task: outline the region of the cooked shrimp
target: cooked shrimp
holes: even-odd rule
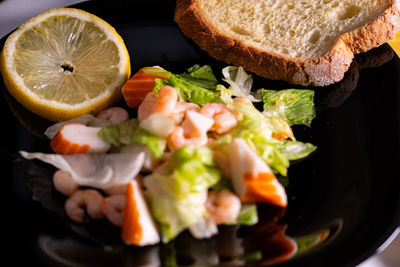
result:
[[[120,184],[122,185],[117,185],[107,188],[103,190],[105,194],[110,195],[122,195],[126,193],[127,185],[128,184]]]
[[[185,102],[177,102],[175,108],[171,117],[177,125],[181,124],[185,116],[187,111],[191,110],[198,111],[200,110],[200,108],[197,104],[193,103]]]
[[[171,150],[176,150],[183,146],[188,145],[203,145],[207,144],[208,140],[207,132],[210,129],[214,122],[213,120],[195,111],[189,110],[191,111],[187,111],[185,118],[181,126],[175,126],[171,133],[167,138],[167,142]]]
[[[104,119],[109,121],[113,124],[118,124],[128,120],[129,119],[129,115],[127,111],[125,109],[118,107],[113,107],[108,109],[107,109],[100,112],[97,116],[99,118]]]
[[[103,217],[103,213],[101,209],[101,205],[103,200],[103,196],[97,191],[92,189],[88,189],[84,190],[79,190],[69,197],[65,203],[65,209],[67,216],[75,222],[82,223],[84,218],[84,211],[83,207],[86,207],[87,212],[89,216],[95,219],[99,219]]]
[[[221,224],[235,221],[239,214],[241,207],[241,203],[239,197],[234,194],[228,190],[221,191],[209,191],[206,203],[206,208],[212,220],[217,224]]]
[[[168,146],[169,146],[171,150],[176,150],[183,146],[188,145],[200,145],[198,146],[205,145],[207,142],[207,135],[199,135],[201,136],[196,135],[191,132],[187,132],[185,133],[184,129],[182,127],[176,126],[168,137],[167,140]]]
[[[173,114],[177,102],[178,96],[176,90],[170,86],[165,86],[159,89],[158,93],[151,92],[147,94],[143,101],[140,105],[138,109],[138,120],[141,121],[156,113],[161,113],[169,117]]]
[[[53,178],[53,182],[55,189],[65,195],[70,196],[78,190],[79,186],[79,184],[75,182],[75,181],[69,172],[63,170],[59,170],[54,173]]]
[[[126,196],[124,195],[118,194],[120,195],[114,195],[104,198],[102,202],[101,207],[102,212],[109,221],[116,226],[120,227],[122,226],[123,218],[123,213],[125,205]]]
[[[226,105],[218,103],[207,103],[201,108],[199,112],[204,115],[214,119],[214,123],[211,129],[209,130],[212,130],[220,134],[228,132],[234,128],[237,124],[237,120],[234,114],[228,109]]]

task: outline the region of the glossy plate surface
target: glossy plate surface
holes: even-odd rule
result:
[[[3,238],[6,249],[2,254],[16,266],[89,266],[216,265],[220,263],[240,265],[309,266],[354,266],[373,254],[398,226],[400,219],[400,176],[398,170],[400,162],[400,62],[389,46],[385,45],[366,54],[358,56],[343,81],[330,87],[316,89],[317,118],[313,122],[311,127],[294,127],[295,135],[299,140],[315,144],[319,147],[312,156],[300,162],[293,163],[289,170],[289,184],[287,188],[290,203],[286,211],[260,205],[261,225],[251,228],[224,227],[218,236],[210,240],[195,241],[185,232],[172,244],[143,248],[127,247],[120,243],[117,230],[101,222],[93,223],[89,226],[72,224],[63,214],[63,203],[65,199],[52,188],[50,177],[54,169],[44,164],[21,161],[16,156],[18,150],[50,152],[49,141],[40,136],[50,123],[26,111],[9,95],[1,81],[0,86],[3,95],[0,99],[2,115],[0,169],[2,178]],[[124,39],[130,53],[134,74],[140,67],[159,65],[175,73],[180,73],[194,64],[210,64],[218,77],[224,64],[210,58],[193,43],[184,37],[173,20],[174,1],[165,1],[146,3],[131,1],[99,2],[85,2],[76,6],[99,16],[114,26]],[[286,83],[254,77],[254,88],[282,89],[294,87]],[[290,253],[295,240],[298,246],[297,254],[287,260],[276,263]]]

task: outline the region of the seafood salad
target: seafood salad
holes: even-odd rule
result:
[[[314,117],[313,90],[290,89],[278,91],[261,89],[252,94],[252,77],[241,68],[229,66],[222,70],[223,80],[227,85],[220,84],[208,65],[202,66],[196,65],[181,74],[174,74],[160,67],[146,67],[139,70],[124,86],[122,92],[128,109],[113,107],[94,115],[87,114],[67,121],[57,123],[48,128],[45,134],[50,140],[51,154],[20,151],[21,155],[28,159],[38,159],[57,167],[53,180],[54,188],[68,197],[65,203],[65,213],[75,223],[84,223],[85,214],[93,219],[106,219],[121,230],[121,239],[128,245],[145,246],[170,241],[187,229],[194,238],[208,238],[218,233],[218,225],[252,225],[257,223],[257,203],[263,202],[285,208],[288,202],[285,189],[279,179],[286,176],[291,161],[307,157],[317,148],[313,145],[296,140],[291,126],[298,124],[309,125]]]

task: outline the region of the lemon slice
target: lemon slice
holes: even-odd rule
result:
[[[6,41],[2,51],[0,65],[3,79],[8,90],[16,99],[29,110],[52,121],[64,121],[85,113],[96,113],[118,102],[122,96],[121,91],[122,86],[130,75],[130,61],[128,52],[122,39],[115,30],[106,22],[94,15],[78,9],[68,8],[56,8],[32,18],[12,33]]]
[[[395,35],[394,39],[388,42],[389,44],[400,58],[400,31]]]

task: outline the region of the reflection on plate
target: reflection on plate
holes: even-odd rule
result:
[[[188,265],[199,264],[208,265],[221,264],[240,265],[244,264],[284,266],[354,266],[372,254],[390,235],[400,223],[400,181],[397,168],[400,154],[400,62],[387,45],[358,56],[343,81],[326,88],[316,88],[318,113],[310,128],[304,127],[293,128],[299,140],[310,142],[319,146],[315,154],[300,163],[294,163],[289,170],[289,184],[287,188],[290,203],[286,211],[272,210],[266,206],[260,207],[260,214],[268,214],[260,224],[252,228],[222,227],[220,235],[208,240],[193,240],[187,232],[170,244],[144,248],[129,247],[122,245],[118,235],[118,230],[101,222],[84,225],[72,224],[65,216],[63,209],[63,196],[54,191],[49,178],[54,170],[37,162],[27,165],[16,158],[10,158],[20,149],[31,151],[49,151],[48,141],[41,137],[49,122],[30,113],[12,99],[2,86],[5,95],[0,106],[7,127],[1,139],[1,170],[5,178],[3,188],[9,189],[2,195],[8,214],[6,240],[8,247],[7,254],[17,266],[34,265],[46,266],[107,265],[149,266],[153,264]],[[182,36],[179,29],[172,20],[175,1],[168,0],[155,3],[120,1],[112,4],[108,1],[85,2],[76,6],[101,17],[114,26],[124,39],[132,58],[133,73],[143,66],[159,65],[177,74],[194,64],[210,64],[217,75],[225,65],[210,58],[194,44]],[[255,76],[254,88],[279,89],[293,87],[283,82],[266,80]]]

